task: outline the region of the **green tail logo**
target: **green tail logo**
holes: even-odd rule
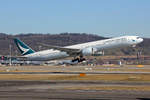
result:
[[[14,39],[14,41],[20,51],[22,55],[26,55],[36,52],[33,50],[23,42],[22,41],[18,39]]]

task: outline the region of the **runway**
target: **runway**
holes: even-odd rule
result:
[[[150,74],[150,72],[132,72],[118,71],[110,71],[112,72],[108,71],[104,71],[92,72],[85,72],[87,71],[79,72],[39,72],[41,71],[37,72],[21,72],[17,71],[19,72],[0,72],[0,74],[51,74],[53,75],[58,74],[56,75],[60,74],[62,75],[63,73],[63,75],[70,74],[83,74],[81,73],[90,74]]]
[[[139,67],[133,66],[115,67],[117,66],[111,67],[105,67],[101,66],[97,67],[85,66],[71,66],[67,67],[61,66],[16,66],[12,67],[0,67],[0,100],[150,100],[150,68],[149,66]]]
[[[124,65],[123,67],[117,66],[6,66],[0,67],[0,74],[78,74],[82,73],[89,74],[150,74],[150,69],[149,65],[145,65],[142,67],[137,67],[137,65]]]
[[[150,86],[150,83],[122,83],[116,82],[118,83],[112,82],[113,83],[105,82],[83,82],[79,81],[75,82],[63,81],[0,81],[0,99],[3,100],[149,100],[150,98],[149,91],[145,91],[129,90],[111,90],[93,89],[71,89],[71,87],[85,87],[98,86],[102,87],[107,86],[117,86],[115,85],[124,86],[135,86],[133,85],[140,86],[146,86],[144,85]]]

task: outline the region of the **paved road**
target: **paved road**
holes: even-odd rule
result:
[[[123,86],[128,85],[132,86],[135,85],[146,85],[150,86],[150,83],[133,83],[109,82],[111,83],[105,82],[82,82],[78,81],[74,82],[68,81],[0,81],[0,100],[150,100],[150,91],[141,91],[123,90],[83,90],[79,89],[75,90],[65,89],[67,87],[87,86],[91,85],[92,86],[99,85],[103,86],[110,85],[119,85]]]

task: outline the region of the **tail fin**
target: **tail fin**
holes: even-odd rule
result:
[[[23,42],[20,40],[16,38],[15,37],[14,41],[22,55],[26,55],[36,52],[33,50]]]

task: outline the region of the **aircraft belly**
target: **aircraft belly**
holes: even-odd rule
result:
[[[37,61],[44,61],[56,59],[67,57],[69,56],[67,53],[63,52],[58,52],[56,53],[50,53],[36,56],[28,57],[27,61],[28,60]]]
[[[45,57],[49,60],[57,59],[65,57],[66,57],[70,56],[66,53],[64,52],[57,52],[59,53],[49,54]]]

